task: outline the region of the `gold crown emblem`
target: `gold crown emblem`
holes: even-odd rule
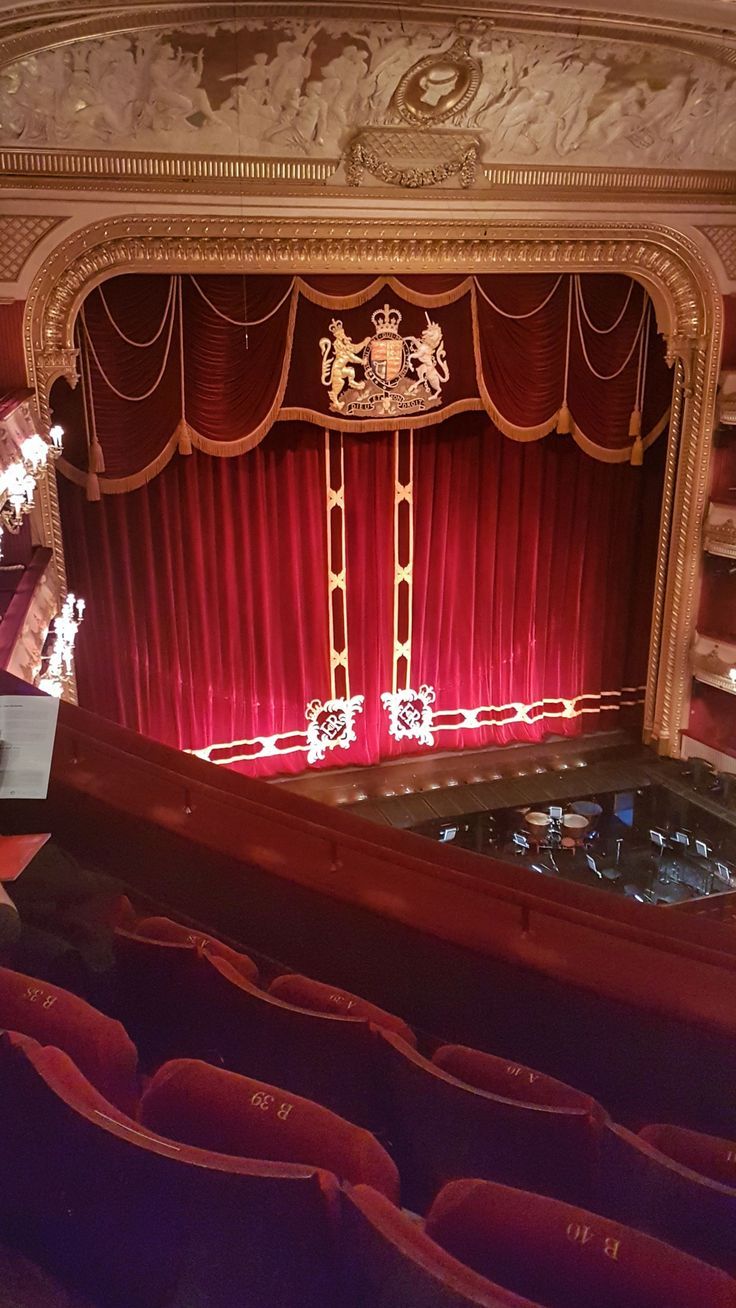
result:
[[[402,319],[402,314],[398,309],[392,308],[387,304],[384,304],[383,308],[376,311],[370,316],[378,335],[391,333],[396,334]]]

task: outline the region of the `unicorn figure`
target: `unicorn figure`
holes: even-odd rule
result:
[[[450,379],[441,326],[436,322],[432,321],[426,312],[427,326],[423,331],[420,339],[413,337],[409,338],[410,348],[410,362],[417,361],[413,369],[416,374],[416,379],[407,389],[407,394],[413,394],[423,385],[434,400],[440,397],[442,384]]]

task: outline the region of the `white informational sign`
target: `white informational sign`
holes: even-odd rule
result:
[[[47,794],[59,705],[58,699],[45,694],[5,672],[0,674],[0,799],[44,799]]]

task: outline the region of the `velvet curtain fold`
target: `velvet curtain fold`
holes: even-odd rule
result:
[[[555,429],[565,400],[570,410],[572,436],[590,455],[609,461],[626,460],[632,448],[631,416],[639,401],[642,354],[635,341],[646,297],[642,288],[615,274],[554,277],[546,274],[434,275],[382,279],[363,275],[294,277],[275,275],[224,276],[200,274],[196,278],[131,275],[113,278],[88,295],[77,327],[83,385],[73,393],[63,380],[54,385],[51,407],[66,433],[60,472],[81,484],[92,468],[103,493],[129,491],[158,475],[177,451],[186,455],[193,446],[215,455],[234,456],[259,443],[279,418],[304,419],[346,431],[381,431],[383,419],[349,420],[330,410],[327,391],[321,380],[320,339],[329,337],[329,321],[339,313],[352,340],[361,341],[375,330],[371,317],[386,302],[402,310],[401,334],[420,335],[429,313],[443,328],[450,372],[439,406],[408,421],[408,425],[436,424],[456,412],[484,408],[504,433],[518,440],[536,439]],[[671,380],[652,312],[646,322],[646,380],[641,427],[646,446],[666,425]],[[105,467],[96,467],[95,431]]]
[[[80,700],[85,707],[161,741],[191,750],[210,744],[305,729],[305,706],[313,696],[326,697],[329,690],[326,585],[324,435],[311,425],[283,424],[249,455],[224,461],[199,454],[173,461],[155,481],[137,491],[90,504],[76,485],[62,481],[60,494],[70,587],[88,599],[87,617],[79,633],[76,661]],[[301,770],[304,755],[279,757],[278,771]],[[274,759],[248,765],[251,776],[274,770]]]
[[[643,700],[656,543],[663,445],[656,449],[640,477],[626,465],[603,465],[561,438],[527,444],[506,440],[482,414],[450,419],[437,438],[415,442],[414,500],[416,521],[414,565],[413,684],[434,686],[436,746],[449,749],[542,739],[545,734],[571,735],[621,724],[621,712],[600,705],[619,703],[605,693],[626,689],[623,700]],[[497,724],[471,731],[436,728],[444,712],[448,729],[455,723],[449,709],[479,709],[493,709],[479,716]],[[531,722],[514,720],[516,703],[530,707]],[[565,717],[560,700],[577,700]],[[623,716],[623,721],[636,721],[638,710]]]

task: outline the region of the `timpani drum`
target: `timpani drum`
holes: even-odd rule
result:
[[[564,836],[577,841],[581,840],[588,832],[592,824],[591,818],[585,815],[574,812],[569,812],[563,815],[562,823]]]
[[[541,844],[545,842],[547,838],[551,819],[549,814],[541,811],[536,811],[532,810],[527,812],[524,817],[524,824],[531,840],[536,844]]]

